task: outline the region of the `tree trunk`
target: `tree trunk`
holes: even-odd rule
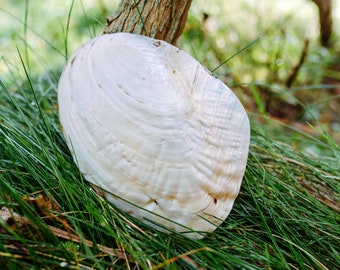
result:
[[[185,25],[188,13],[192,0],[122,0],[116,12],[107,18],[107,24],[103,33],[127,32],[144,35],[166,41],[175,45],[177,40],[182,33]]]
[[[331,44],[329,44],[330,37],[332,33],[332,1],[330,0],[312,0],[318,7],[319,11],[320,31],[320,40],[322,45],[327,47]]]

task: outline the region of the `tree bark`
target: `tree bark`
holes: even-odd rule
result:
[[[187,19],[188,13],[192,0],[122,0],[116,12],[107,18],[107,24],[103,33],[127,32],[144,35],[163,40],[175,45],[179,37],[182,33]]]
[[[320,40],[322,45],[326,47],[330,45],[329,43],[332,32],[333,23],[332,20],[332,1],[330,0],[312,0],[318,7],[319,11],[320,31]]]

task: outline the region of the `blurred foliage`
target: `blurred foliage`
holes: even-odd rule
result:
[[[307,129],[306,121],[332,134],[340,142],[339,128],[340,120],[339,81],[340,75],[337,64],[334,69],[329,69],[330,65],[340,61],[339,40],[335,37],[339,36],[339,29],[335,27],[335,32],[333,36],[333,47],[329,49],[320,46],[319,39],[318,10],[312,2],[304,1],[289,2],[285,1],[245,1],[214,1],[214,3],[203,1],[194,1],[188,21],[186,30],[180,42],[180,47],[189,52],[211,70],[213,70],[248,44],[259,38],[256,42],[213,72],[220,78],[228,84],[236,93],[249,111],[267,115],[281,119],[286,123],[302,126]],[[339,11],[339,1],[334,1],[334,14]],[[339,16],[334,16],[335,24],[339,24]]]

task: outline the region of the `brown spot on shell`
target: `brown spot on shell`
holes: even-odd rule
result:
[[[72,58],[71,63],[71,67],[73,65],[76,58],[76,56]]]
[[[150,198],[147,202],[146,204],[155,203],[153,204],[159,205],[159,204],[158,200],[153,198],[149,197]]]
[[[218,179],[219,178],[223,175],[223,170],[219,168],[216,168],[214,172],[214,179]]]
[[[153,44],[154,46],[159,47],[161,44],[161,42],[159,41],[154,41]]]
[[[169,195],[165,198],[170,201],[171,201],[175,199],[177,197],[174,195]]]

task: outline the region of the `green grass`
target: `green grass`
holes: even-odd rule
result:
[[[23,30],[23,39],[15,53],[2,56],[7,71],[1,76],[0,91],[0,204],[3,212],[9,211],[27,219],[10,219],[0,225],[0,265],[9,269],[39,269],[43,268],[90,269],[122,268],[141,269],[159,268],[166,269],[290,269],[340,269],[340,226],[339,181],[340,147],[327,133],[315,127],[315,134],[305,133],[291,125],[285,125],[266,116],[255,80],[253,86],[255,102],[260,109],[260,114],[249,112],[252,128],[250,153],[242,188],[231,213],[221,227],[201,240],[191,240],[179,235],[161,233],[119,211],[98,196],[83,178],[72,159],[64,141],[59,123],[56,93],[57,85],[65,55],[74,49],[75,44],[70,45],[71,37],[81,31],[88,38],[97,31],[97,20],[90,15],[86,17],[75,1],[74,11],[84,26],[72,25],[76,20],[70,15],[70,29],[66,28],[70,5],[65,9],[65,13],[61,19],[63,27],[54,31],[60,39],[52,46],[53,39],[48,39],[40,32],[40,38],[51,55],[50,61],[29,42],[28,35],[32,33],[30,24],[19,25]],[[26,196],[39,199],[39,195],[45,196],[47,201],[58,205],[51,207],[27,202]],[[252,57],[242,52],[231,61]],[[229,80],[224,72],[229,68],[223,66],[219,75]],[[30,7],[24,8],[24,13],[37,12]],[[252,40],[249,40],[235,49],[234,53]],[[256,43],[248,50],[255,50]],[[185,34],[181,42],[186,43]],[[211,69],[219,65],[212,63]],[[209,50],[213,48],[205,43]]]

